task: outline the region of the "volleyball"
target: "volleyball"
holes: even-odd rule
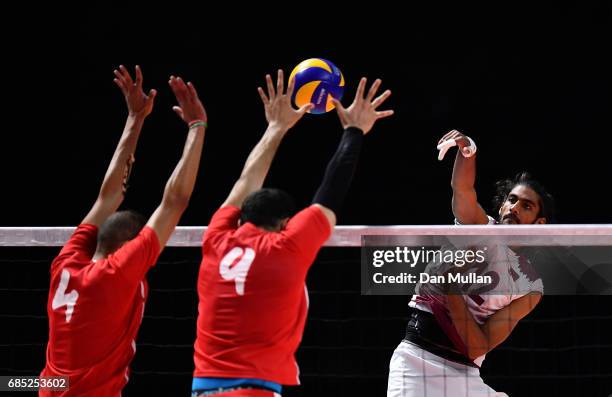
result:
[[[295,77],[295,87],[292,97],[292,101],[298,108],[309,103],[314,104],[314,108],[309,111],[310,113],[317,114],[325,113],[335,108],[330,99],[341,100],[344,90],[345,82],[342,74],[339,68],[329,61],[321,58],[312,58],[303,61],[296,66],[290,74],[289,81]]]

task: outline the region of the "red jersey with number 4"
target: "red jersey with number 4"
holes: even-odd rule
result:
[[[195,363],[194,377],[255,378],[287,385],[299,385],[299,371],[294,355],[302,338],[307,313],[308,297],[305,282],[307,272],[322,245],[329,237],[331,232],[329,222],[321,210],[315,206],[308,207],[291,218],[285,229],[279,232],[267,232],[248,222],[238,228],[239,207],[227,206],[218,210],[212,218],[203,239],[203,258],[198,279],[199,309],[194,359]]]
[[[147,292],[145,273],[155,263],[160,252],[159,243],[155,231],[148,227],[143,228],[139,235],[106,258],[92,261],[96,246],[97,226],[85,224],[79,226],[51,265],[51,281],[47,309],[49,320],[49,341],[47,346],[46,365],[40,376],[69,376],[69,389],[65,391],[41,391],[40,396],[82,396],[111,397],[119,396],[128,379],[129,371],[128,366],[135,353],[135,338],[142,319]]]

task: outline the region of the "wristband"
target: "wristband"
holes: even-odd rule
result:
[[[475,143],[469,136],[465,136],[468,140],[470,143],[470,145],[465,147],[461,150],[462,155],[466,158],[470,158],[470,157],[474,156],[477,150],[477,147]]]
[[[202,126],[205,128],[209,127],[208,126],[207,122],[203,120],[193,120],[187,125],[189,125],[189,129],[200,126]]]

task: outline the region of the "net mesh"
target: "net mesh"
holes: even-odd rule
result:
[[[308,276],[310,299],[309,316],[302,344],[296,354],[301,371],[302,386],[284,388],[284,396],[343,395],[385,395],[390,357],[405,333],[407,296],[361,296],[360,291],[360,259],[359,238],[362,231],[346,229],[321,251]],[[533,312],[520,322],[506,341],[487,355],[480,373],[487,384],[512,396],[571,395],[608,396],[612,389],[612,296],[545,296]],[[132,374],[123,395],[189,395],[193,368],[192,356],[198,303],[196,285],[201,250],[190,243],[167,248],[147,277],[151,289],[137,343],[137,352],[131,366]],[[6,244],[8,234],[5,230],[0,255],[3,276],[0,280],[2,338],[0,342],[0,375],[36,375],[44,367],[48,328],[46,312],[50,262],[57,253],[63,237],[55,238],[47,246],[39,236],[36,244],[16,246]],[[193,228],[189,233],[201,233],[201,229]]]

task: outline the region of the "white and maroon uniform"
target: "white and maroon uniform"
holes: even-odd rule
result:
[[[506,394],[496,392],[484,383],[477,367],[471,367],[442,358],[406,341],[402,341],[395,351],[391,360],[387,397],[409,397],[426,395],[430,397],[483,396],[506,396]],[[469,271],[482,272],[493,277],[494,282],[485,289],[469,289],[462,295],[470,312],[478,324],[483,324],[492,315],[510,304],[515,300],[531,292],[543,293],[543,282],[527,259],[517,254],[506,245],[489,245],[485,251],[486,267],[480,269],[476,268]],[[433,314],[440,326],[459,351],[465,352],[466,348],[452,322],[446,303],[446,297],[442,288],[434,284],[417,285],[416,293],[409,302],[409,306]],[[431,274],[442,274],[455,264],[430,263],[424,272]],[[475,358],[474,363],[479,367],[485,359],[485,355]],[[493,218],[489,217],[489,224],[495,224]]]

